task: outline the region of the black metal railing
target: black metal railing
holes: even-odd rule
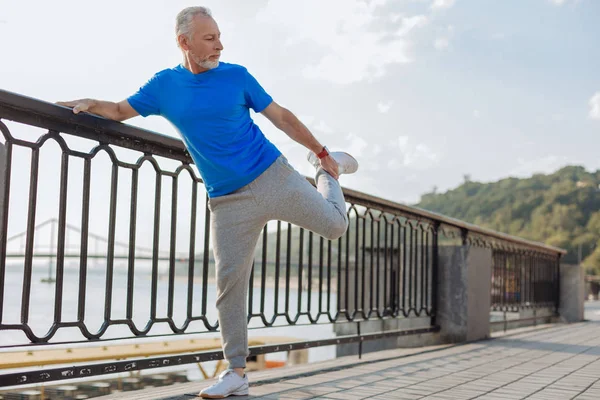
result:
[[[0,272],[0,349],[21,346],[62,344],[203,333],[219,330],[214,305],[214,262],[211,254],[208,197],[182,141],[90,115],[75,115],[66,108],[0,90]],[[347,233],[334,242],[279,220],[266,225],[257,249],[249,287],[248,316],[250,329],[400,318],[429,318],[426,328],[312,340],[251,348],[253,354],[345,343],[440,330],[436,323],[438,245],[443,228],[458,229],[475,244],[479,240],[507,249],[494,255],[503,273],[514,270],[512,264],[500,263],[502,254],[510,256],[521,249],[533,249],[557,263],[562,250],[502,234],[429,212],[345,189],[350,226]],[[0,386],[29,383],[182,364],[223,358],[219,351],[89,366],[70,370],[52,369],[0,376]],[[540,263],[535,271],[521,276],[531,290],[524,296],[533,303],[556,301],[556,285],[540,287]],[[502,284],[504,300],[509,286]]]
[[[491,291],[492,331],[494,326],[502,324],[505,331],[511,326],[516,327],[523,323],[537,325],[539,320],[549,320],[553,317],[558,315],[559,304],[560,282],[559,272],[560,266],[560,255],[531,250],[522,249],[510,251],[503,249],[493,249],[493,257]]]
[[[559,261],[557,257],[549,254],[530,251],[511,252],[497,249],[493,253],[492,282],[492,311],[499,311],[517,312],[529,308],[558,308],[558,299],[557,295],[559,280]]]

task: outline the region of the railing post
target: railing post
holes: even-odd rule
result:
[[[469,231],[468,230],[463,228],[462,230],[461,228],[461,234],[462,246],[467,246],[468,242],[468,235]]]
[[[7,153],[6,146],[0,142],[0,245],[6,238],[4,237],[7,232],[4,232],[4,225],[3,223],[5,215],[4,216],[5,209],[8,205],[4,203],[6,185],[7,157]]]
[[[440,222],[436,221],[433,226],[432,251],[432,278],[431,282],[432,296],[432,306],[431,321],[430,326],[436,326],[437,321],[438,303],[438,279],[439,257],[439,247],[438,243]]]
[[[560,266],[561,254],[558,254],[557,257],[556,261],[555,280],[556,284],[555,291],[554,296],[555,294],[555,311],[556,315],[559,315],[560,301],[560,294],[561,288],[560,283],[561,279],[560,270]]]

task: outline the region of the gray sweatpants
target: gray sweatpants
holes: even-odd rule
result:
[[[248,354],[247,317],[247,291],[255,247],[262,230],[269,220],[279,220],[292,223],[329,239],[335,239],[343,235],[347,228],[348,224],[344,197],[339,183],[325,171],[318,169],[316,177],[317,190],[301,175],[291,167],[284,156],[280,156],[270,167],[251,183],[230,194],[210,199],[209,206],[211,213],[211,231],[217,278],[217,298],[216,303],[225,358],[229,363],[231,368],[245,368]]]

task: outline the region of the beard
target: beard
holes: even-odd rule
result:
[[[218,67],[219,65],[219,60],[213,61],[212,61],[208,59],[201,59],[197,56],[194,54],[190,53],[191,57],[196,64],[202,68],[207,69],[213,69]]]

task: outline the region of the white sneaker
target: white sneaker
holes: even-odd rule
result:
[[[339,175],[346,174],[351,174],[356,172],[358,168],[358,163],[356,159],[348,153],[344,152],[331,152],[330,155],[338,164],[338,171]],[[316,168],[320,167],[319,159],[316,154],[311,151],[308,152],[307,158],[310,163]]]
[[[227,369],[220,374],[216,383],[209,387],[204,389],[200,393],[200,398],[217,399],[225,398],[232,395],[235,396],[244,396],[249,394],[249,385],[247,375],[242,378],[232,369]]]

